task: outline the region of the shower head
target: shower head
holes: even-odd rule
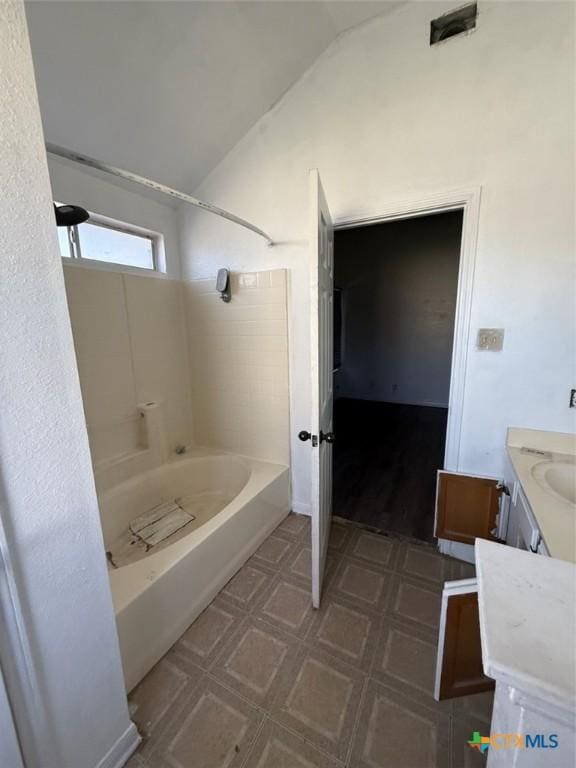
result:
[[[84,209],[78,206],[72,205],[54,205],[55,214],[57,227],[65,227],[74,226],[84,222],[89,218],[89,213]]]

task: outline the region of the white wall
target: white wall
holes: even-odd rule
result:
[[[310,426],[309,311],[307,236],[307,170],[319,167],[333,215],[340,220],[379,213],[389,205],[459,188],[482,187],[464,409],[464,421],[459,464],[463,470],[500,473],[503,467],[505,431],[508,425],[567,431],[574,428],[576,414],[568,410],[568,393],[576,378],[574,362],[574,6],[570,3],[538,2],[481,2],[477,31],[432,48],[428,44],[430,19],[455,6],[456,2],[410,3],[339,38],[273,110],[260,120],[195,193],[248,218],[269,231],[279,244],[271,249],[253,235],[201,212],[181,211],[183,274],[186,278],[212,276],[217,265],[243,271],[285,267],[290,271],[290,321],[291,434]],[[292,440],[293,490],[296,507],[304,510],[309,499],[309,446]],[[506,328],[505,349],[500,354],[475,351],[475,333],[480,326]]]
[[[195,442],[201,445],[207,445],[283,464],[289,464],[289,409],[286,274],[284,270],[271,270],[256,273],[232,274],[230,280],[232,297],[229,303],[223,303],[215,289],[215,278],[185,282],[183,286],[188,324],[191,371],[191,387]]]
[[[461,211],[339,231],[335,238],[335,285],[342,290],[343,318],[342,336],[343,346],[342,366],[334,376],[336,396],[416,405],[448,407],[462,221]]]
[[[137,405],[151,401],[162,403],[169,451],[173,451],[178,445],[189,445],[192,441],[190,386],[184,306],[180,282],[153,276],[127,274],[86,268],[64,261],[64,271],[68,303],[93,462],[95,466],[112,458],[142,447],[142,421]]]
[[[0,275],[0,304],[2,316],[2,343],[0,373],[0,554],[3,561],[0,583],[2,668],[15,713],[27,765],[48,768],[112,768],[134,746],[137,735],[129,719],[97,505],[52,207],[49,180],[23,7],[20,2],[0,3]],[[22,668],[18,629],[27,636],[31,652],[28,671]],[[38,684],[32,687],[37,698],[21,699],[31,679]],[[21,627],[6,619],[16,609],[24,619]],[[13,584],[12,600],[8,602],[7,585]],[[15,644],[6,647],[7,636]]]
[[[57,157],[48,155],[48,164],[54,201],[79,205],[94,213],[159,233],[164,236],[164,251],[162,255],[165,263],[165,273],[171,277],[179,277],[180,273],[177,215],[175,208],[138,192],[138,187],[131,185],[130,189],[112,182],[95,173]]]

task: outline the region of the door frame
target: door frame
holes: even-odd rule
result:
[[[42,691],[40,673],[30,641],[31,635],[17,569],[9,544],[9,538],[0,507],[0,607],[4,620],[0,626],[0,667],[15,736],[20,750],[22,762],[26,765],[41,765],[43,760],[51,760],[56,753],[52,731],[47,714],[48,708]],[[5,707],[1,715],[6,718],[7,711]],[[3,721],[2,726],[10,725]]]
[[[443,469],[455,471],[460,470],[460,450],[464,403],[467,360],[470,337],[470,327],[480,208],[481,190],[480,186],[463,189],[458,189],[425,197],[408,198],[379,208],[378,213],[333,218],[335,231],[459,210],[463,210],[463,216],[452,356],[444,465]]]

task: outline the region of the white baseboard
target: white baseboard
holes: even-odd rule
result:
[[[291,508],[294,513],[305,515],[307,516],[311,516],[311,507],[310,503],[306,502],[301,502],[296,500],[292,500]]]
[[[137,748],[141,741],[141,738],[134,723],[132,721],[129,726],[98,764],[95,768],[123,768]]]
[[[475,550],[474,546],[460,542],[456,542],[440,538],[438,540],[438,548],[441,553],[472,564],[475,564]]]

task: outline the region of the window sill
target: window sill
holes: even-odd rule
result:
[[[88,269],[133,275],[150,277],[162,279],[178,279],[175,277],[154,269],[135,267],[127,265],[105,262],[83,258],[77,259],[65,257],[60,257],[64,266],[69,266],[82,269]]]

